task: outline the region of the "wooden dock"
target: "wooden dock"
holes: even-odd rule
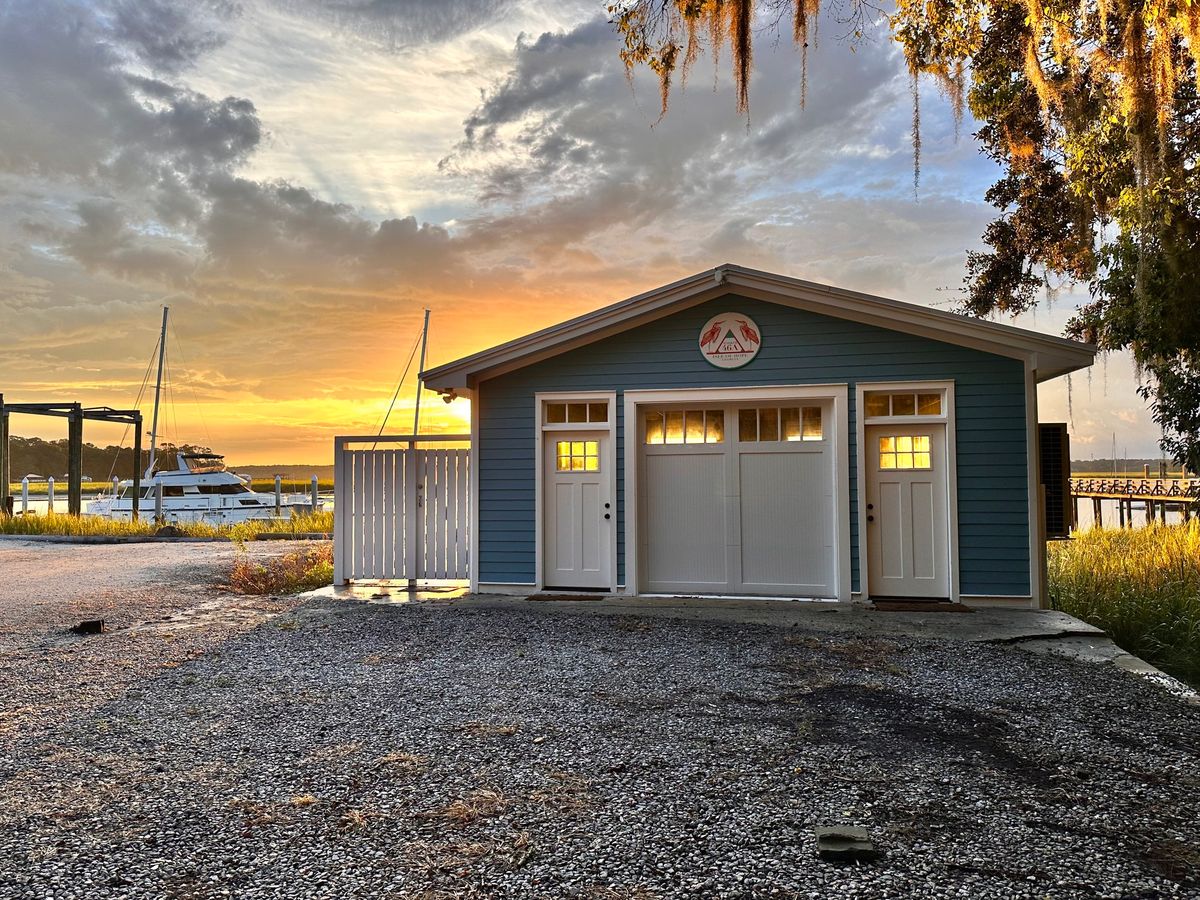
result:
[[[1147,522],[1156,518],[1165,523],[1168,506],[1177,509],[1185,522],[1190,518],[1193,504],[1200,500],[1200,478],[1103,477],[1099,478],[1070,478],[1071,495],[1075,506],[1076,522],[1079,518],[1079,504],[1084,499],[1092,499],[1094,521],[1101,521],[1101,503],[1106,500],[1117,502],[1119,525],[1132,527],[1132,507],[1134,502],[1145,503]]]

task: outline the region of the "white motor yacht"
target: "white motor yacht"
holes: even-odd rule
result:
[[[162,517],[165,523],[192,523],[231,524],[276,517],[276,495],[255,492],[236,474],[226,469],[222,456],[208,453],[180,453],[177,457],[177,468],[150,472],[141,483],[143,493],[138,506],[139,517],[151,520],[155,514],[157,485],[162,484]],[[123,520],[130,520],[133,507],[132,480],[119,481],[119,493],[104,495],[88,504],[88,514]],[[324,503],[318,499],[317,510],[313,510],[312,498],[305,494],[284,494],[281,499],[278,515],[286,517],[295,512],[319,511]]]

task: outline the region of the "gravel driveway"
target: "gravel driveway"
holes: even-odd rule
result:
[[[442,603],[379,605],[333,600],[269,603],[221,596],[212,546],[188,552],[151,548],[53,548],[53,564],[0,587],[0,711],[34,700],[49,711],[12,717],[0,737],[0,895],[8,897],[580,897],[601,900],[668,897],[1163,897],[1200,895],[1200,711],[1117,669],[1028,653],[1011,646],[861,636],[757,625],[552,612],[532,604],[485,610]],[[119,610],[125,596],[154,596],[172,616],[224,623],[180,632],[129,629],[91,638],[64,637],[18,599],[51,596],[69,559],[118,591],[106,601]],[[811,829],[836,822],[866,826],[885,855],[873,865],[838,865],[817,860]],[[52,646],[83,661],[73,678],[59,681]],[[75,703],[89,667],[115,682]],[[158,555],[157,563],[121,564],[122,552]],[[9,573],[14,550],[0,545],[0,572]],[[213,603],[243,613],[212,617]]]

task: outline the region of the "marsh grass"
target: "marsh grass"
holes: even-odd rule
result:
[[[230,585],[237,593],[257,595],[278,594],[294,594],[322,587],[332,583],[333,569],[333,549],[331,543],[320,543],[304,549],[282,555],[273,559],[253,560],[243,553],[235,562],[230,575]]]
[[[1142,529],[1093,529],[1079,533],[1070,541],[1051,542],[1048,553],[1049,594],[1052,606],[1106,630],[1118,645],[1194,686],[1200,686],[1200,520],[1180,525],[1153,524]]]
[[[76,517],[60,513],[50,513],[43,515],[28,515],[0,516],[0,534],[21,535],[43,535],[93,537],[143,537],[153,535],[157,529],[151,519],[143,518],[135,522],[108,519],[100,516],[83,515]],[[171,523],[186,537],[224,538],[241,542],[252,541],[264,534],[331,534],[333,529],[333,511],[322,512],[301,514],[286,518],[258,520],[234,525],[220,525],[208,523]]]

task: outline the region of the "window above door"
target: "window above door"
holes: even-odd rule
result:
[[[916,388],[914,389],[865,390],[863,396],[863,405],[862,416],[868,421],[926,420],[947,418],[947,407],[946,390],[938,388]]]

